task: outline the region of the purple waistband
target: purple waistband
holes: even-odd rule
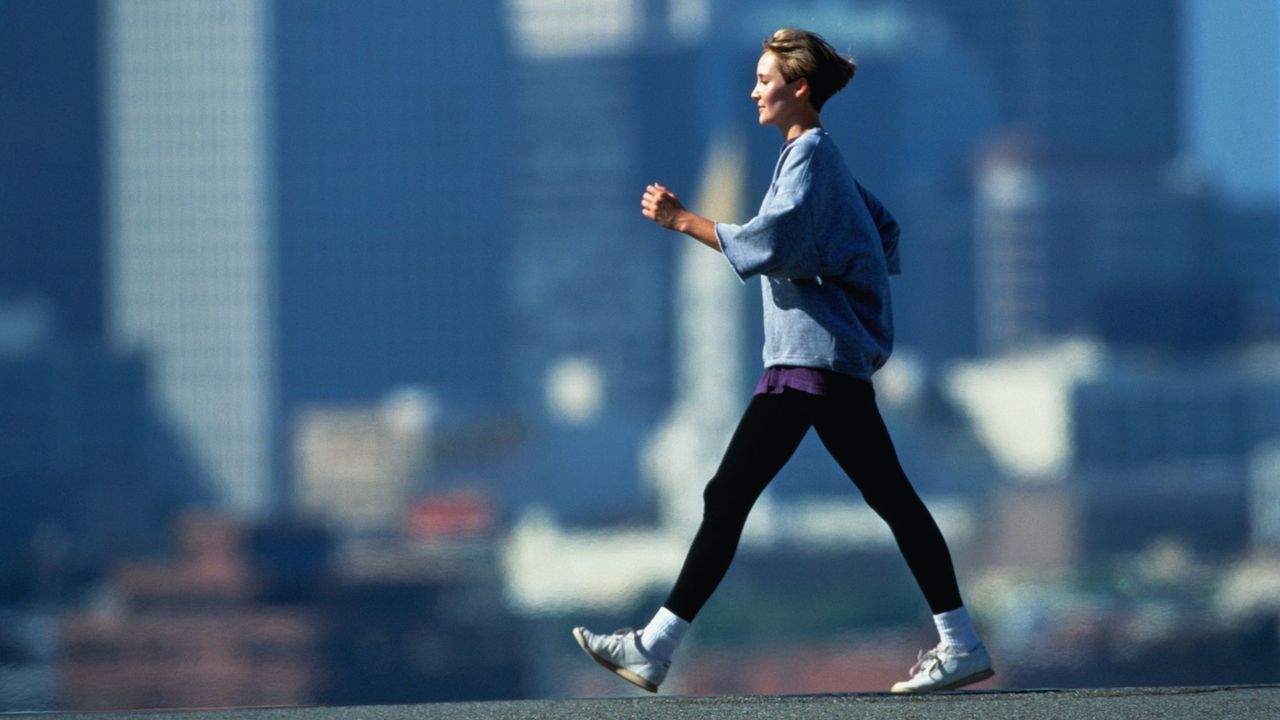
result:
[[[834,372],[816,368],[804,367],[776,366],[766,368],[756,387],[754,394],[779,394],[788,388],[816,395],[826,395]]]

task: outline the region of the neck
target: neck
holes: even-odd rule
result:
[[[816,113],[812,113],[788,123],[781,124],[779,128],[784,137],[784,141],[791,141],[810,129],[821,127],[820,120]]]

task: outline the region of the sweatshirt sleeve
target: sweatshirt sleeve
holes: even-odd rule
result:
[[[737,275],[744,281],[755,274],[794,278],[808,278],[823,275],[825,270],[813,238],[813,175],[810,170],[810,152],[793,152],[801,148],[794,148],[783,161],[765,204],[758,215],[744,225],[717,222],[715,230],[722,252]]]
[[[876,197],[859,183],[854,182],[869,212],[879,234],[889,275],[901,275],[900,260],[898,250],[898,244],[900,233],[900,228],[896,220]]]

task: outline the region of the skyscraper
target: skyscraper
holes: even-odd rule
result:
[[[0,243],[4,258],[0,265],[0,301],[36,299],[48,306],[58,330],[71,337],[100,341],[103,330],[100,134],[102,130],[98,95],[101,71],[97,49],[99,6],[92,0],[16,0],[0,4],[0,97],[4,98],[0,119],[0,189]]]
[[[670,396],[669,367],[670,336],[669,302],[671,243],[659,242],[639,214],[638,200],[645,184],[646,150],[660,141],[650,122],[668,109],[641,93],[642,72],[664,69],[662,15],[645,13],[647,3],[630,0],[612,3],[535,1],[508,4],[508,25],[517,54],[512,90],[515,115],[521,119],[516,130],[511,256],[506,264],[513,313],[512,368],[519,404],[534,417],[557,417],[557,409],[545,403],[543,389],[566,362],[589,368],[600,378],[601,414],[654,418]],[[579,424],[599,422],[599,415],[578,420]],[[676,142],[689,142],[687,133],[671,138]]]
[[[1195,281],[1200,254],[1193,209],[1196,198],[1179,176],[1176,160],[1181,148],[1180,15],[1178,4],[1147,0],[1121,4],[1033,0],[993,7],[974,2],[939,3],[935,9],[950,21],[963,42],[976,49],[1001,91],[1003,130],[988,141],[976,173],[975,244],[979,351],[997,353],[1075,333],[1100,333],[1126,340],[1146,338],[1151,318],[1141,313],[1120,318],[1114,311],[1134,292],[1146,297],[1186,295]]]
[[[1181,69],[1180,4],[1163,0],[1135,0],[1123,3],[1089,0],[915,0],[914,4],[938,14],[954,32],[959,43],[974,53],[996,85],[1003,122],[1021,129],[1055,155],[1086,156],[1162,162],[1178,150],[1181,139],[1180,75]]]
[[[283,0],[273,4],[276,235],[278,242],[280,388],[286,424],[304,406],[320,403],[374,404],[397,386],[426,385],[449,406],[492,410],[501,403],[505,321],[502,281],[514,224],[508,212],[511,114],[507,100],[509,53],[500,29],[500,0],[462,3],[395,0],[355,3],[326,0]]]
[[[508,2],[506,21],[516,55],[511,89],[515,126],[510,255],[504,267],[511,318],[509,377],[519,412],[539,429],[538,458],[525,466],[525,483],[567,500],[555,506],[581,520],[632,516],[645,505],[640,474],[640,448],[672,400],[674,310],[671,295],[675,252],[682,241],[641,217],[638,201],[646,185],[657,180],[690,193],[707,137],[698,116],[703,102],[693,68],[700,25],[698,3],[669,3],[653,0]]]
[[[119,346],[142,349],[154,363],[162,403],[207,468],[225,507],[252,515],[283,508],[289,471],[285,450],[293,416],[311,404],[373,403],[399,386],[429,386],[450,406],[493,411],[503,398],[503,300],[500,283],[506,236],[504,57],[497,0],[486,4],[432,4],[395,0],[376,3],[112,0],[106,10],[109,223],[113,337]]]
[[[163,419],[173,424],[207,472],[219,505],[246,516],[267,513],[276,499],[272,468],[275,386],[271,272],[270,213],[266,190],[270,174],[266,5],[260,0],[195,0],[180,3],[161,0],[111,0],[104,5],[106,166],[105,195],[110,339],[118,349],[141,352],[151,364],[154,386]]]

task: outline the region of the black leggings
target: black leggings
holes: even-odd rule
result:
[[[755,395],[740,422],[717,471],[704,490],[704,517],[665,607],[684,620],[691,622],[722,580],[734,556],[747,516],[760,494],[790,458],[812,425],[826,448],[859,489],[869,506],[885,521],[934,614],[959,608],[962,604],[949,550],[934,520],[905,475],[877,407],[871,383],[851,378],[840,378],[820,396],[789,389],[780,394]]]

